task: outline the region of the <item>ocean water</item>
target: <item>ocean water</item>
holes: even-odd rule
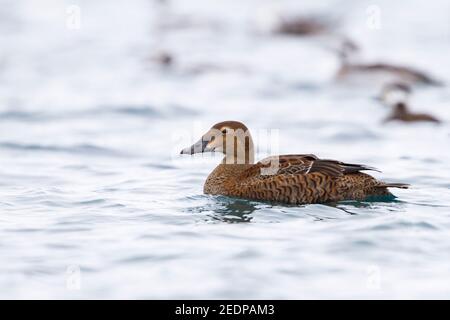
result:
[[[307,298],[446,298],[450,297],[450,87],[416,88],[410,102],[413,109],[431,113],[445,120],[442,125],[381,124],[389,109],[373,101],[380,85],[373,79],[350,84],[332,82],[338,65],[329,37],[301,38],[269,34],[271,12],[326,15],[339,21],[338,32],[349,36],[361,46],[362,61],[382,60],[419,67],[450,84],[450,7],[448,1],[376,1],[328,1],[266,1],[248,0],[134,1],[126,3],[106,1],[0,1],[0,298],[132,298],[290,299]],[[409,190],[393,190],[395,201],[345,202],[332,205],[287,206],[202,194],[204,179],[220,160],[219,155],[180,156],[178,151],[194,142],[214,123],[230,119],[243,121],[250,129],[258,147],[258,160],[270,154],[313,153],[320,157],[370,165],[382,170],[372,174],[382,180],[412,184]],[[157,65],[154,56],[169,51],[175,62],[169,67]],[[372,25],[369,19],[374,10],[379,13],[379,24]]]

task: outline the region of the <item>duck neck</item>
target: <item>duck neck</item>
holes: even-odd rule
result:
[[[254,154],[249,154],[243,157],[237,157],[233,155],[226,155],[223,159],[221,163],[221,164],[226,165],[249,165],[254,164]]]
[[[403,116],[409,114],[409,111],[407,107],[406,103],[402,102],[400,102],[395,105],[395,109],[394,113],[400,116]]]
[[[240,142],[236,140],[234,141],[233,145],[229,147],[228,146],[224,149],[227,151],[222,161],[222,164],[231,165],[238,165],[245,164],[247,165],[254,164],[254,145],[252,139],[250,135],[245,137],[244,141]]]
[[[244,136],[237,136],[232,139],[229,138],[224,141],[223,149],[225,156],[220,164],[211,172],[206,181],[204,187],[204,192],[208,194],[214,194],[235,195],[236,193],[239,178],[244,171],[251,167],[254,163],[254,146],[251,135],[247,132]]]

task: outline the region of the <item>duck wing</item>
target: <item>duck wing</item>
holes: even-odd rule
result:
[[[272,156],[264,159],[254,165],[243,173],[244,177],[242,178],[254,178],[258,177],[262,178],[273,175],[304,175],[317,172],[333,177],[339,177],[346,174],[355,173],[366,170],[372,170],[379,171],[376,169],[365,165],[345,163],[337,160],[321,159],[311,154],[306,155],[290,155]]]

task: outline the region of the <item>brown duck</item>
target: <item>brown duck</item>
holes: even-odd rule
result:
[[[430,122],[438,124],[440,123],[440,120],[431,115],[423,113],[414,113],[409,111],[407,106],[404,102],[399,102],[393,106],[393,110],[391,114],[383,122],[395,121],[393,120],[399,121],[412,123],[410,122]]]
[[[363,200],[371,196],[382,196],[391,195],[387,187],[408,188],[406,184],[392,183],[384,183],[361,171],[375,169],[363,165],[346,163],[334,160],[328,160],[320,159],[313,155],[285,155],[269,157],[255,164],[254,159],[254,145],[248,128],[242,123],[235,121],[226,121],[215,124],[196,144],[182,150],[180,154],[191,154],[209,152],[220,152],[224,154],[223,162],[218,165],[208,177],[204,185],[204,194],[223,195],[235,197],[295,204],[325,203],[346,200]]]
[[[341,44],[337,52],[340,59],[341,65],[335,77],[337,81],[344,80],[354,76],[366,76],[374,75],[383,76],[393,81],[399,81],[403,83],[418,85],[439,86],[444,85],[441,81],[436,79],[422,71],[411,67],[380,62],[370,63],[361,63],[355,61],[355,54],[360,51],[359,47],[353,42],[345,39]]]
[[[332,31],[331,23],[327,23],[324,19],[319,17],[297,16],[298,17],[286,18],[282,18],[276,30],[277,33],[299,36],[308,36],[320,34]]]
[[[395,121],[394,120],[405,122],[427,122],[440,123],[441,121],[435,117],[431,115],[423,113],[414,113],[409,110],[408,105],[409,98],[412,93],[411,87],[406,84],[402,83],[389,83],[383,87],[381,93],[377,99],[378,100],[385,105],[392,108],[392,112],[383,122]]]

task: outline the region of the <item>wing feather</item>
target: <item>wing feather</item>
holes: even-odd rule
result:
[[[320,159],[310,153],[305,155],[292,155],[272,156],[262,160],[244,172],[244,178],[248,178],[252,177],[257,178],[263,178],[272,175],[304,175],[317,172],[333,177],[339,177],[348,174],[368,170],[379,171],[372,167],[359,164],[354,164],[346,163],[334,160]],[[271,168],[275,169],[271,171],[267,170]]]

